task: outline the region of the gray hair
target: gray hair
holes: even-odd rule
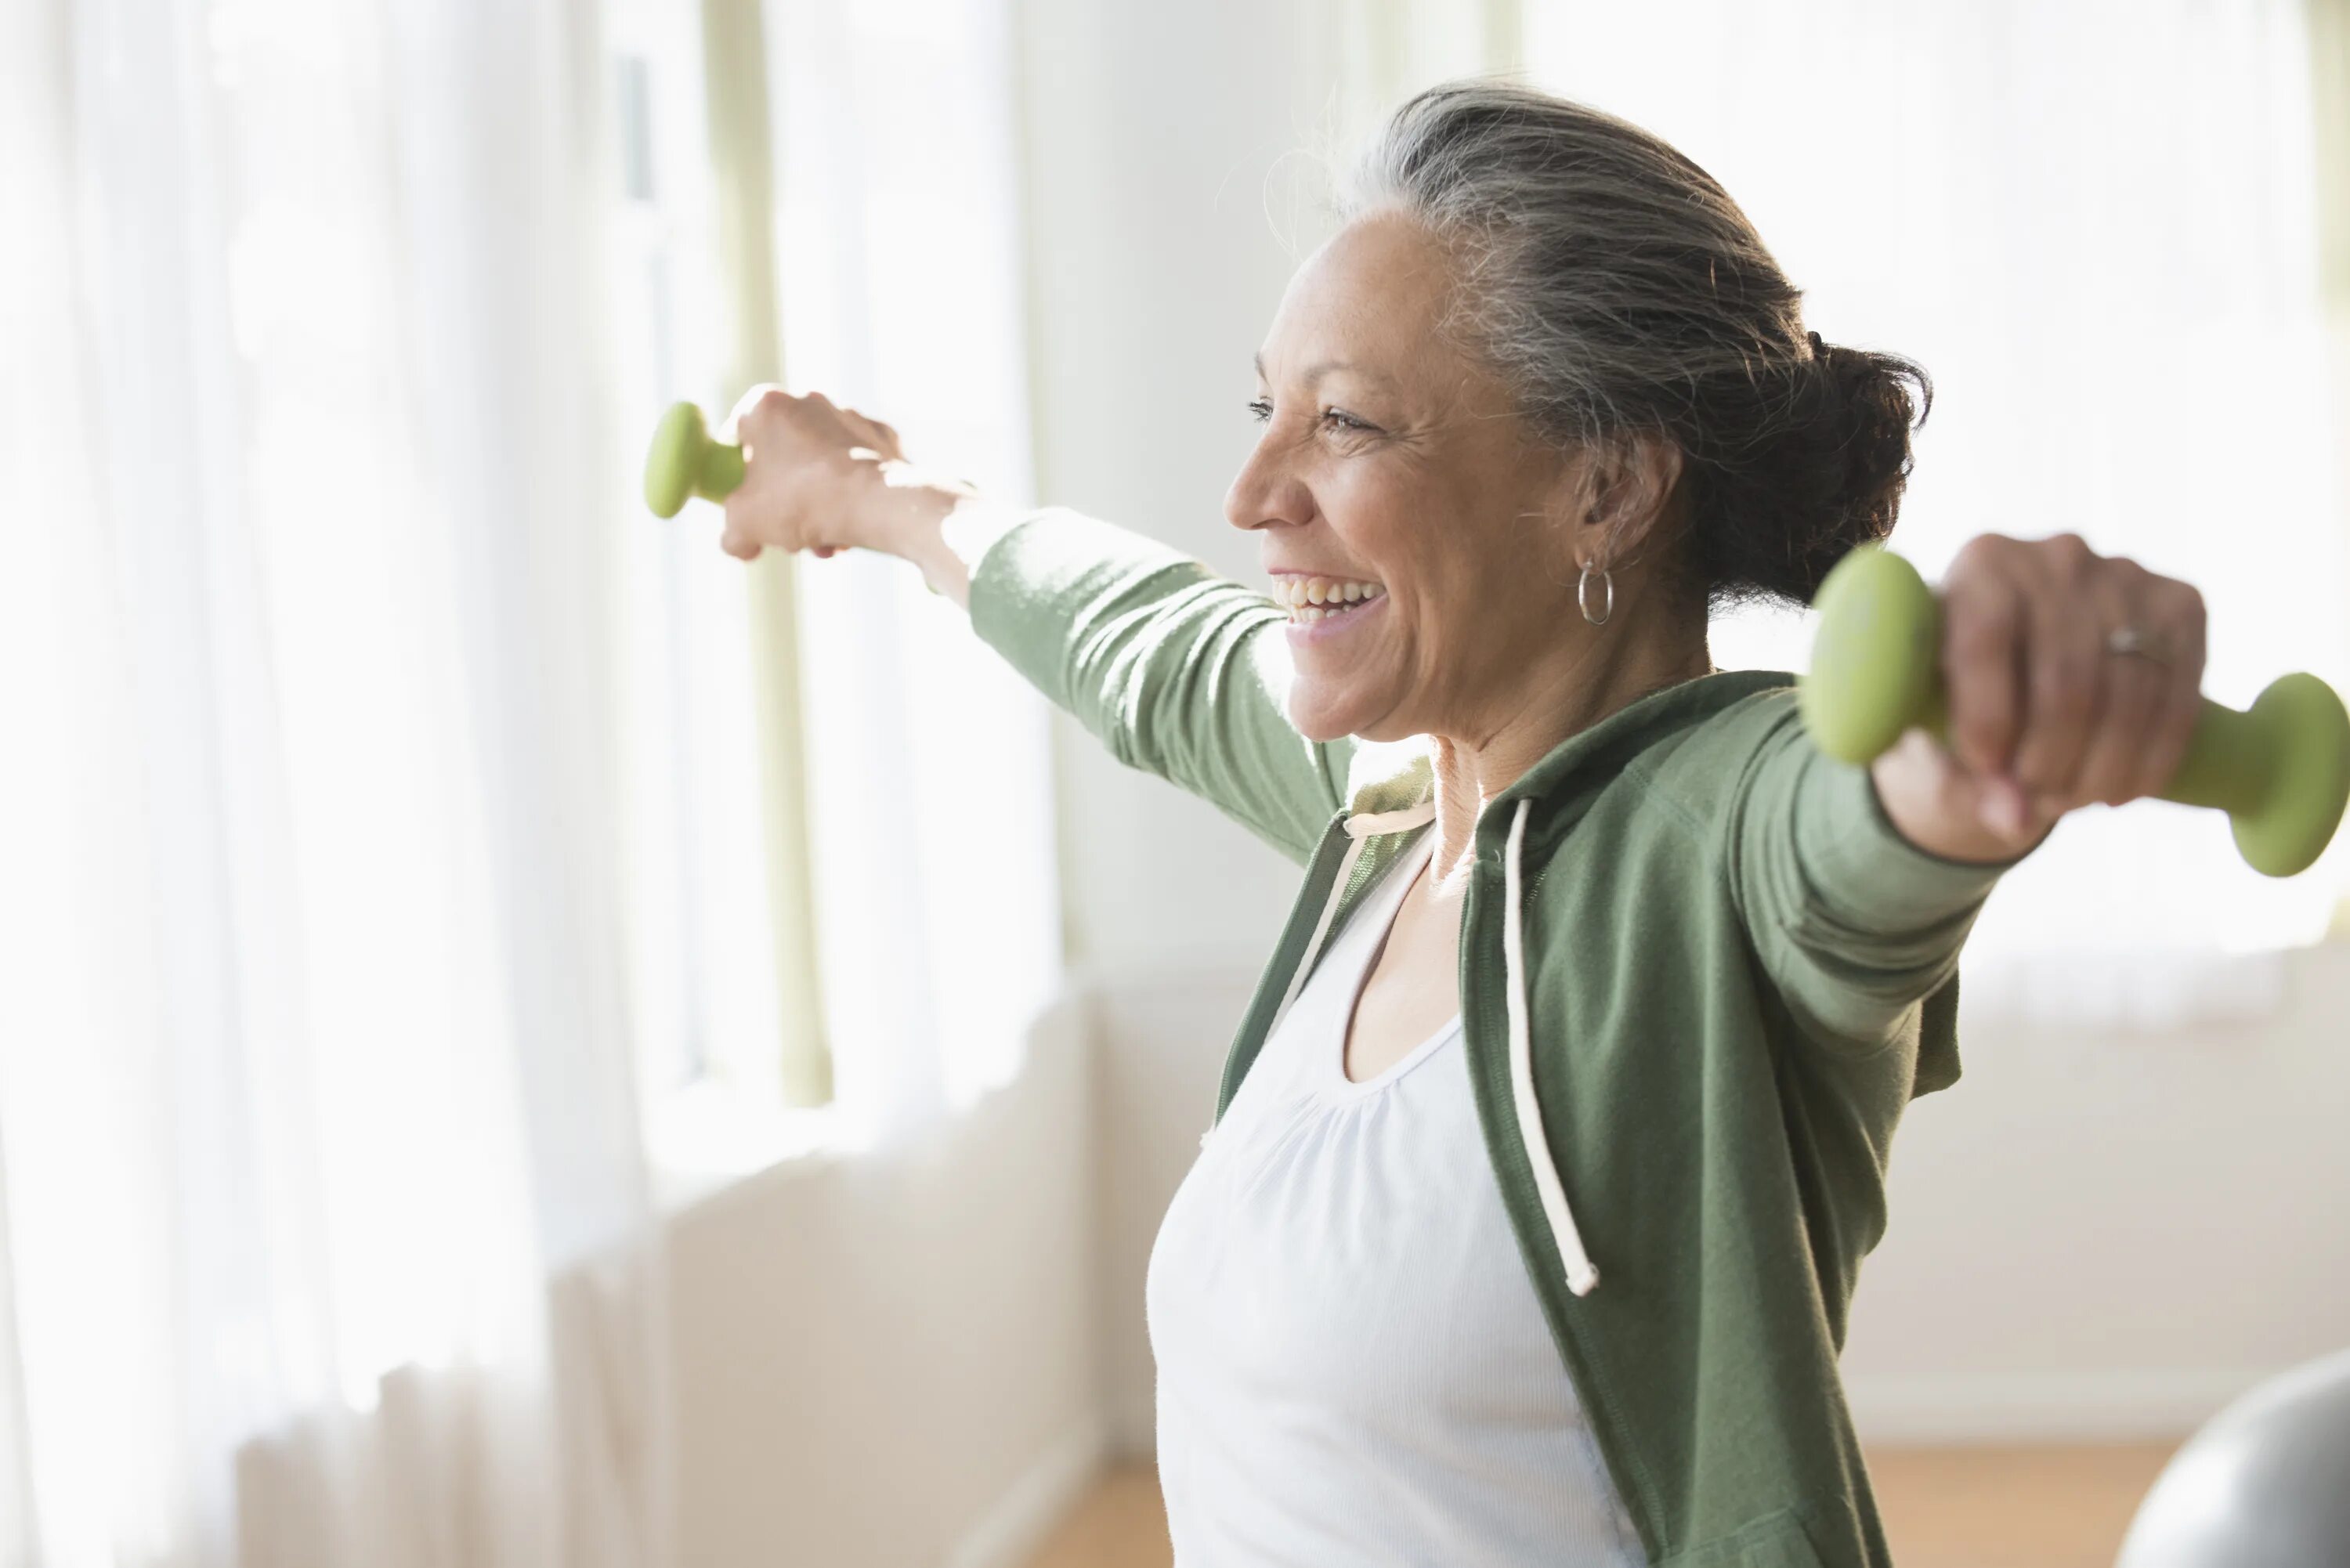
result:
[[[1450,328],[1502,377],[1537,436],[1562,447],[1605,450],[1631,437],[1660,437],[1679,449],[1688,512],[1682,569],[1716,604],[1753,599],[1809,601],[1828,568],[1856,545],[1890,533],[1911,462],[1910,432],[1931,398],[1925,372],[1905,358],[1827,345],[1802,327],[1800,298],[1743,213],[1706,171],[1650,132],[1595,109],[1502,79],[1467,78],[1428,88],[1396,109],[1367,151],[1340,202],[1344,218],[1392,205],[1453,248],[1463,284]]]

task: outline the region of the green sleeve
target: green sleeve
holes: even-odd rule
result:
[[[1287,617],[1269,598],[1139,535],[1065,510],[1049,508],[1021,520],[989,546],[972,576],[969,603],[973,629],[1054,702],[1069,711],[1121,762],[1170,780],[1203,798],[1300,864],[1307,860],[1343,798],[1351,742],[1310,742],[1288,723],[1283,703],[1291,668],[1280,630]]]
[[[1790,703],[1754,755],[1733,812],[1727,856],[1733,895],[1762,964],[1799,1021],[1814,1034],[1866,1047],[1889,1042],[1904,1028],[1915,1003],[1939,998],[1954,980],[1960,949],[1986,897],[2007,866],[1957,863],[1919,849],[1900,836],[1883,809],[1869,771],[1827,759],[1808,739]]]

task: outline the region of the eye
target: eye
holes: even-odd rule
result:
[[[1352,432],[1372,431],[1376,427],[1335,406],[1324,408],[1321,416],[1324,424]]]
[[[1252,416],[1259,422],[1264,422],[1270,420],[1273,410],[1271,400],[1262,397],[1250,400],[1246,406]]]

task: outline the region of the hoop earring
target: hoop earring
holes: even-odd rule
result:
[[[1605,626],[1612,617],[1615,599],[1612,574],[1604,566],[1596,568],[1603,592],[1603,605],[1598,614],[1594,614],[1591,607],[1589,588],[1596,567],[1586,562],[1578,578],[1576,593],[1578,607],[1586,622],[1596,627]]]

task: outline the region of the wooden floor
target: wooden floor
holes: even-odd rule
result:
[[[2162,1447],[1924,1449],[1872,1451],[1869,1462],[1895,1560],[1900,1568],[2110,1568],[2130,1516],[2172,1449]],[[1171,1552],[1153,1470],[1138,1466],[1107,1476],[1034,1561],[1031,1568],[1170,1568]]]

